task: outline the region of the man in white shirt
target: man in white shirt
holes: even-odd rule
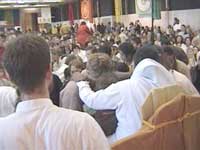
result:
[[[96,92],[92,91],[90,87],[88,82],[83,81],[77,83],[79,90],[79,94],[82,101],[89,107],[97,110],[101,110],[105,109],[110,110],[116,110],[116,115],[118,122],[116,132],[112,136],[108,137],[110,143],[112,143],[130,135],[131,135],[138,131],[142,127],[141,106],[143,105],[145,98],[149,93],[149,91],[153,88],[175,84],[173,77],[162,65],[158,63],[160,58],[156,50],[156,46],[145,46],[137,51],[135,55],[135,63],[136,67],[130,79],[119,82],[111,85],[107,88],[103,90],[100,90]]]
[[[4,66],[10,79],[18,86],[22,102],[18,103],[15,113],[5,118],[0,118],[0,149],[3,150],[67,150],[65,149],[74,150],[105,150],[109,149],[109,145],[102,131],[99,126],[91,117],[86,114],[60,108],[52,104],[52,102],[49,98],[49,94],[48,87],[51,81],[52,76],[50,62],[50,56],[48,44],[41,38],[33,35],[23,35],[8,43],[3,60]]]

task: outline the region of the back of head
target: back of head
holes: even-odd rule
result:
[[[173,47],[173,51],[176,57],[176,59],[177,59],[183,62],[187,65],[189,64],[189,60],[186,54],[182,49],[182,48],[174,46],[171,47]]]
[[[110,45],[108,44],[104,44],[100,46],[98,50],[99,53],[104,53],[110,56],[111,56],[111,54],[112,50]]]
[[[49,47],[45,40],[40,37],[34,35],[30,35],[26,34],[28,35],[23,35],[11,41],[6,45],[6,49],[4,54],[3,63],[6,70],[12,82],[17,85],[20,91],[25,92],[30,92],[41,85],[44,81],[46,74],[46,73],[50,68],[50,56]]]
[[[83,21],[82,20],[81,25],[86,25],[86,23],[87,22]]]
[[[130,56],[133,56],[135,54],[136,50],[131,43],[125,42],[126,43],[122,43],[119,47],[119,49],[126,57]]]
[[[156,61],[160,63],[160,51],[158,47],[154,45],[146,45],[137,50],[136,55],[135,53],[134,63],[135,61],[135,66],[136,66],[143,60],[148,58]]]
[[[110,58],[107,54],[99,53],[94,53],[96,54],[91,54],[88,59],[87,68],[89,76],[93,77],[91,78],[96,78],[100,77],[102,73],[104,73],[111,72],[112,70],[112,62]]]

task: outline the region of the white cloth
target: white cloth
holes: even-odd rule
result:
[[[173,27],[173,28],[175,32],[182,29],[181,28],[182,25],[179,23],[180,24],[175,24]]]
[[[65,109],[53,105],[50,99],[36,99],[34,100],[24,101],[18,104],[17,108],[15,113],[5,118],[0,118],[0,149],[3,150],[109,150],[109,145],[105,136],[97,123],[87,114]]]
[[[69,65],[63,64],[61,66],[57,71],[53,72],[53,73],[59,77],[62,82],[65,80],[64,73],[65,69],[69,67],[67,66]]]
[[[174,78],[179,86],[181,86],[188,94],[195,95],[199,95],[198,91],[197,90],[192,83],[186,76],[181,73],[180,73],[175,70],[171,70],[171,72],[174,77]]]
[[[121,41],[121,43],[127,42],[126,41],[128,38],[124,32],[120,33],[119,37]]]
[[[18,95],[17,97],[16,89],[12,87],[6,86],[0,86],[0,117],[4,117],[7,116],[15,111],[15,107],[17,102]]]
[[[110,143],[112,143],[118,140],[133,134],[140,129],[142,125],[141,108],[144,102],[145,98],[148,94],[151,89],[157,87],[175,84],[173,77],[170,72],[169,72],[160,64],[150,59],[145,59],[137,65],[131,78],[132,79],[125,80],[111,85],[106,89],[94,92],[90,89],[88,82],[81,82],[77,83],[79,89],[79,93],[80,97],[85,104],[91,108],[98,110],[109,109],[116,110],[116,115],[118,122],[116,132],[112,136],[108,138]]]

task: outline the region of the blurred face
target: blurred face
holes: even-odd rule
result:
[[[185,26],[181,26],[181,31],[184,32],[185,32]]]
[[[182,39],[179,35],[177,38],[177,43],[182,43]]]
[[[72,65],[71,68],[70,72],[71,74],[71,75],[77,72],[80,72],[80,74],[82,70],[81,69],[76,67],[77,66]]]
[[[191,42],[189,38],[187,38],[186,41],[185,41],[187,46],[190,46],[191,44]]]

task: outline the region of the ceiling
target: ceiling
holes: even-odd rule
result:
[[[75,1],[77,0],[0,0],[0,9],[7,9],[22,8],[33,8],[48,7],[57,5],[70,2]]]

